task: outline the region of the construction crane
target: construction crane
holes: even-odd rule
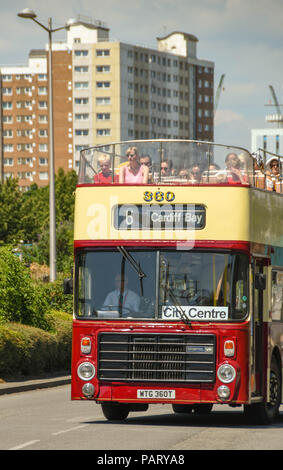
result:
[[[215,97],[214,112],[214,117],[216,112],[216,111],[218,107],[220,96],[222,90],[225,74],[222,74],[220,78],[220,79],[216,93]]]
[[[275,93],[274,89],[272,85],[269,85],[269,86],[271,93],[278,115],[281,115],[281,112],[280,107],[278,102],[277,97]]]
[[[281,112],[280,106],[278,102],[276,94],[272,85],[269,85],[269,89],[270,89],[274,104],[271,106],[275,106],[277,114],[273,114],[269,115],[266,116],[266,121],[274,123],[277,126],[275,127],[282,128],[283,126],[283,116]]]

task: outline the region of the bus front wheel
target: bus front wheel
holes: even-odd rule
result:
[[[128,405],[116,403],[103,403],[102,405],[101,403],[103,413],[104,415],[107,420],[125,420],[127,417],[130,411],[130,406]]]
[[[258,424],[263,424],[265,425],[273,423],[279,413],[279,409],[281,401],[281,377],[278,362],[273,358],[271,363],[270,372],[270,381],[269,388],[270,402],[262,402],[249,405],[244,405],[244,411],[245,415],[248,419],[257,423]]]

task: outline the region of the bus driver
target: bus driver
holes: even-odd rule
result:
[[[115,275],[115,289],[107,295],[104,302],[103,307],[107,307],[111,306],[117,308],[121,312],[127,315],[132,311],[137,312],[139,311],[140,301],[140,297],[136,293],[132,291],[127,288],[128,282],[127,277],[119,274]]]

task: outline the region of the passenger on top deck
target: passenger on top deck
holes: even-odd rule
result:
[[[202,183],[207,183],[211,184],[220,183],[224,181],[225,183],[225,179],[223,176],[223,171],[222,173],[219,166],[215,163],[211,163],[208,167],[202,174]]]
[[[112,174],[110,166],[111,165],[110,158],[108,155],[103,155],[99,156],[98,161],[101,171],[94,176],[94,183],[101,184],[107,184],[112,183]]]
[[[255,157],[253,160],[253,167],[255,179],[255,187],[257,188],[264,189],[265,187],[265,178],[263,170],[263,164],[258,163],[258,162]]]
[[[241,183],[245,183],[246,179],[243,175],[240,169],[241,163],[241,162],[237,154],[233,153],[228,153],[225,159],[226,167],[226,169],[228,173],[227,180],[230,183],[238,182]]]
[[[140,163],[137,148],[135,147],[129,147],[126,153],[128,160],[128,165],[121,166],[119,172],[119,182],[122,183],[144,184],[148,183],[149,172],[149,168],[145,165]]]
[[[163,160],[161,163],[161,177],[167,177],[171,176],[171,166],[167,160]]]
[[[178,177],[183,179],[185,180],[189,180],[190,176],[189,170],[185,168],[184,168],[180,170],[178,176]]]
[[[198,164],[194,164],[191,169],[190,172],[190,182],[194,184],[199,184],[201,181],[201,170]]]
[[[145,156],[140,156],[140,163],[141,165],[145,165],[149,167],[149,171],[153,170],[152,169],[152,160],[150,156],[148,155],[143,155]]]
[[[140,156],[140,164],[143,165],[147,166],[149,169],[149,171],[148,182],[152,182],[152,160],[150,156],[151,155],[143,155],[145,156]]]
[[[274,157],[273,157],[267,161],[266,164],[267,169],[266,174],[267,175],[266,180],[266,189],[271,190],[276,190],[276,186],[279,181],[280,177],[279,162],[278,158]]]

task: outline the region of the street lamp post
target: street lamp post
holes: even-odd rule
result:
[[[49,206],[50,228],[49,260],[50,270],[50,281],[52,282],[56,280],[56,218],[55,195],[55,180],[54,157],[54,134],[53,103],[53,88],[52,65],[52,33],[66,28],[70,25],[66,25],[52,30],[52,19],[48,18],[48,28],[39,22],[36,18],[37,15],[30,9],[26,8],[22,12],[18,13],[18,17],[31,19],[46,31],[48,32],[48,80],[49,102]]]

